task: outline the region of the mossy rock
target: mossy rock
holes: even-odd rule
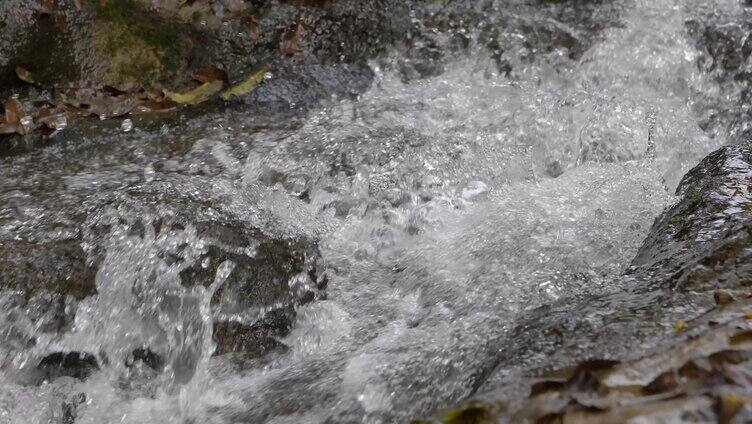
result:
[[[447,424],[491,424],[495,422],[495,418],[494,415],[488,406],[480,403],[472,403],[451,410],[445,413],[442,418],[442,423]]]
[[[146,86],[154,86],[166,82],[172,82],[181,77],[187,64],[192,45],[192,29],[187,25],[148,10],[141,0],[104,0],[87,4],[93,19],[92,26],[93,39],[95,48],[108,59],[108,68],[101,80],[102,83],[116,85],[133,82],[137,82]]]

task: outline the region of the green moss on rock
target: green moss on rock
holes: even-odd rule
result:
[[[90,2],[94,21],[94,40],[96,47],[110,59],[109,69],[104,78],[104,83],[117,84],[136,81],[148,86],[175,78],[186,65],[188,52],[191,46],[188,28],[177,21],[166,18],[158,14],[148,11],[140,1],[132,0],[108,0],[99,2]]]
[[[451,410],[445,413],[442,418],[442,423],[447,424],[490,424],[495,422],[494,415],[487,405],[477,403],[471,403]]]

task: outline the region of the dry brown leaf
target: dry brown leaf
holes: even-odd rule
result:
[[[56,91],[56,99],[59,104],[63,104],[71,106],[97,116],[103,119],[126,115],[135,107],[138,102],[135,96],[130,93],[118,94],[120,91],[109,91],[95,87],[71,87]]]
[[[36,122],[40,125],[42,125],[53,131],[60,131],[64,129],[68,126],[68,116],[67,111],[63,108],[57,107],[55,108],[43,108],[37,111]]]
[[[259,38],[259,25],[258,18],[252,15],[246,15],[243,19],[248,26],[250,30],[252,39],[257,42]]]
[[[15,69],[15,72],[18,78],[27,83],[32,84],[36,84],[36,82],[31,72],[25,68],[21,66],[17,66]]]
[[[676,373],[672,370],[663,373],[656,377],[653,381],[643,388],[643,393],[647,395],[651,395],[668,392],[676,389],[679,384]]]
[[[225,71],[214,66],[209,66],[198,69],[194,72],[193,77],[195,80],[204,83],[215,81],[221,81],[226,84],[228,81],[228,77]]]
[[[13,98],[8,98],[4,104],[5,112],[5,122],[15,126],[16,132],[22,135],[27,134],[29,130],[31,130],[33,126],[33,118],[24,110],[24,106],[17,100]]]
[[[302,54],[302,50],[301,46],[303,32],[312,26],[303,19],[299,19],[295,26],[284,33],[280,45],[280,49],[283,54],[289,57],[300,57]]]
[[[701,396],[676,399],[630,405],[615,408],[611,410],[602,412],[596,412],[579,410],[567,412],[562,418],[562,423],[593,424],[610,424],[631,422],[632,419],[640,417],[656,420],[655,416],[660,414],[683,413],[700,410],[710,410],[714,404],[710,398]]]
[[[743,331],[733,335],[729,339],[729,344],[733,346],[737,346],[738,345],[752,342],[752,331]]]
[[[11,124],[17,124],[22,114],[21,108],[22,108],[21,104],[16,100],[12,98],[8,98],[4,104],[5,114],[5,122]]]
[[[714,294],[714,299],[717,305],[722,306],[733,302],[736,300],[732,294],[727,291],[723,290],[717,290]]]
[[[139,105],[134,108],[132,112],[137,114],[141,114],[159,112],[165,112],[173,110],[178,106],[178,104],[169,99],[165,99],[161,100],[150,100],[142,101]]]
[[[729,393],[721,395],[718,401],[718,424],[730,424],[734,422],[736,416],[748,400],[744,397]]]
[[[52,14],[56,8],[56,0],[39,0],[39,5],[40,9],[39,9],[42,14]]]

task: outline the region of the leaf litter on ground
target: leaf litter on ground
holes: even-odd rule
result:
[[[22,101],[15,97],[8,98],[3,104],[3,113],[0,117],[0,135],[18,134],[25,135],[35,130],[44,130],[47,135],[53,135],[69,126],[77,118],[87,116],[95,116],[102,120],[134,114],[143,114],[169,112],[180,106],[196,105],[210,100],[222,92],[220,97],[226,100],[232,97],[245,95],[260,85],[264,78],[265,72],[264,68],[253,73],[239,84],[222,91],[228,84],[228,77],[225,71],[213,66],[197,69],[192,76],[200,85],[190,90],[182,92],[175,92],[165,89],[160,91],[148,90],[137,84],[129,84],[118,87],[82,83],[53,88],[51,98],[38,101]],[[18,78],[31,85],[38,85],[32,72],[20,66],[15,69]]]
[[[687,422],[716,422],[721,423],[752,422],[752,323],[748,318],[752,309],[752,293],[733,293],[723,292],[715,294],[716,308],[697,318],[689,320],[681,333],[673,332],[677,339],[638,358],[623,361],[605,360],[588,360],[567,368],[542,372],[526,377],[522,381],[529,394],[526,398],[501,401],[494,400],[493,394],[474,400],[429,420],[417,420],[413,423],[493,423],[498,422],[567,423]]]

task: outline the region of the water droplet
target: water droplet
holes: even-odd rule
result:
[[[131,119],[126,119],[122,121],[121,125],[121,129],[125,132],[130,132],[133,128],[133,123]]]

